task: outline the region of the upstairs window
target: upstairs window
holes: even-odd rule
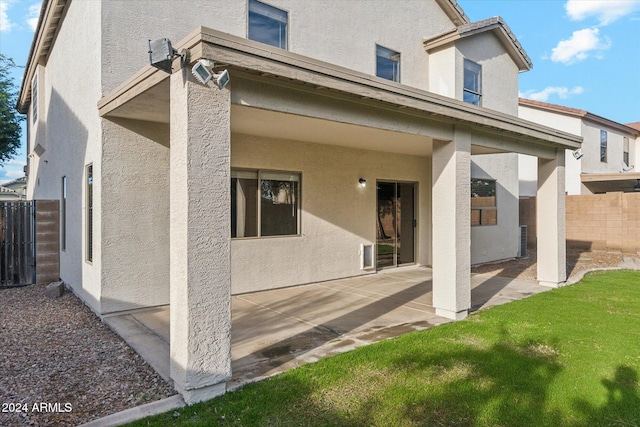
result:
[[[396,82],[400,82],[400,53],[391,50],[378,45],[376,45],[376,76]]]
[[[629,138],[625,137],[624,136],[623,143],[623,161],[626,166],[630,166],[629,161]]]
[[[37,121],[38,115],[38,83],[37,76],[36,74],[33,78],[32,83],[31,98],[32,116],[32,120],[34,123]]]
[[[93,210],[93,164],[86,165],[86,239],[86,260],[92,263],[93,259]]]
[[[481,105],[482,88],[481,87],[481,65],[466,59],[464,61],[464,77],[463,100],[464,102],[479,106]]]
[[[248,35],[249,39],[283,49],[287,49],[287,32],[288,14],[287,12],[256,0],[249,0]]]
[[[471,226],[496,225],[497,223],[496,183],[495,180],[475,179],[471,178]]]
[[[607,132],[608,131],[602,130],[600,132],[600,161],[606,163],[607,161],[607,141],[608,137]]]

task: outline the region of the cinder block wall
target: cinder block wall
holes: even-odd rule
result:
[[[59,273],[60,255],[59,244],[60,240],[59,229],[60,220],[59,211],[59,200],[37,200],[35,208],[36,209],[35,220],[36,244],[36,283],[45,284],[59,280],[60,271]]]
[[[609,250],[635,254],[640,252],[640,193],[627,193],[615,192],[606,194],[566,196],[566,238],[568,247],[596,250]],[[535,215],[536,205],[535,198],[520,200],[520,212],[521,224],[526,224],[530,226],[528,243],[535,246],[535,239],[532,243],[531,236],[535,236],[530,223],[535,230]]]

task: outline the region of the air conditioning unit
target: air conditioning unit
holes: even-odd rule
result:
[[[361,265],[361,269],[370,269],[374,268],[374,245],[370,244],[360,244]]]
[[[527,225],[520,225],[519,247],[518,256],[520,258],[527,257]]]

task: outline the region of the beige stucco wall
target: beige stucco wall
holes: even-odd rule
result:
[[[435,93],[452,98],[456,98],[456,94],[457,80],[462,76],[460,72],[456,70],[456,56],[457,52],[454,45],[450,45],[431,51],[429,55],[429,85],[428,90]]]
[[[519,241],[519,204],[518,181],[518,167],[517,154],[511,153],[483,155],[472,156],[471,171],[471,177],[481,179],[496,179],[496,199],[498,214],[497,225],[475,226],[471,227],[471,264],[475,264],[516,257],[518,253]]]
[[[103,120],[103,141],[101,185],[102,191],[102,238],[101,242],[102,276],[102,314],[170,303],[169,302],[169,125],[163,124],[119,119],[115,122]]]
[[[623,138],[626,137],[630,138],[630,159],[634,159],[635,152],[632,142],[633,140],[631,134],[625,134],[613,128],[587,120],[583,120],[582,134],[584,141],[582,149],[585,155],[582,160],[582,173],[618,173],[622,171],[623,151]],[[600,162],[600,133],[601,129],[607,131],[607,162]]]
[[[100,311],[100,296],[101,253],[99,244],[101,237],[101,193],[100,189],[101,153],[101,125],[96,109],[96,105],[101,96],[99,77],[101,68],[100,57],[100,2],[80,1],[71,3],[45,68],[41,67],[39,90],[40,97],[39,115],[47,124],[46,135],[30,130],[29,134],[35,138],[47,137],[42,143],[47,148],[40,158],[34,153],[30,160],[28,197],[36,199],[60,199],[62,191],[62,177],[67,176],[67,224],[66,249],[60,252],[60,276],[67,283],[96,311]],[[86,262],[85,239],[84,231],[86,226],[85,200],[86,192],[85,164],[94,164],[94,243],[93,263]],[[30,150],[35,146],[36,141],[30,141]]]
[[[455,43],[458,53],[456,57],[456,99],[463,100],[463,74],[464,70],[463,62],[465,58],[482,65],[482,95],[481,106],[515,116],[518,116],[518,68],[497,37],[491,32],[486,32],[475,36],[462,39]]]
[[[435,1],[403,0],[401,8],[393,1],[374,2],[363,0],[316,0],[312,1],[292,0],[270,0],[266,3],[289,12],[288,43],[290,51],[369,74],[375,75],[375,43],[401,53],[401,83],[426,89],[428,85],[427,55],[422,46],[422,37],[431,37],[455,28]],[[208,0],[193,0],[188,3],[169,0],[104,0],[102,4],[102,24],[103,30],[102,59],[105,66],[103,70],[103,90],[107,92],[128,78],[149,62],[147,40],[167,37],[175,43],[201,25],[242,37],[247,37],[247,0],[219,0],[214,3]]]
[[[359,275],[368,273],[360,269],[360,245],[376,243],[376,180],[392,180],[418,183],[418,232],[417,259],[420,264],[429,265],[431,257],[430,220],[431,162],[429,158],[360,150],[328,145],[270,139],[234,134],[232,138],[232,168],[242,168],[293,171],[301,173],[301,236],[286,237],[233,239],[231,247],[232,294]],[[367,179],[367,187],[361,188],[358,183],[359,178]]]
[[[583,118],[541,110],[524,106],[519,106],[518,113],[521,118],[583,137],[582,149],[583,157],[577,161],[573,156],[571,150],[565,150],[565,161],[566,191],[568,195],[591,194],[588,188],[581,184],[580,173],[618,173],[622,171],[623,149],[624,137],[629,138],[630,152],[630,163],[635,166],[634,160],[638,155],[638,145],[635,141],[634,135],[625,133],[615,128],[591,121],[587,118]],[[600,162],[600,129],[608,132],[607,151],[607,162]],[[526,160],[520,174],[521,181],[531,174],[531,170],[537,170],[537,163]],[[529,196],[535,196],[535,194],[525,194]],[[636,172],[635,168],[631,171]]]

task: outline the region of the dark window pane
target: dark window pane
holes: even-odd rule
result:
[[[249,31],[248,35],[249,39],[264,43],[278,48],[287,49],[287,26],[288,16],[287,12],[281,10],[266,4],[253,0],[249,1]]]
[[[86,257],[87,261],[92,261],[93,249],[93,165],[87,165],[87,222]]]
[[[384,78],[392,81],[399,82],[400,53],[385,48],[380,46],[376,46],[376,76]]]
[[[463,93],[463,100],[464,102],[479,106],[480,104],[480,95],[473,93],[465,91]]]
[[[463,101],[475,105],[480,105],[481,94],[482,90],[481,85],[481,66],[471,61],[464,59],[464,66],[463,89]]]
[[[608,137],[607,132],[608,131],[602,130],[600,132],[600,161],[603,162],[607,162],[607,141]]]
[[[299,182],[274,179],[261,179],[261,236],[292,235],[298,234],[298,198]]]

